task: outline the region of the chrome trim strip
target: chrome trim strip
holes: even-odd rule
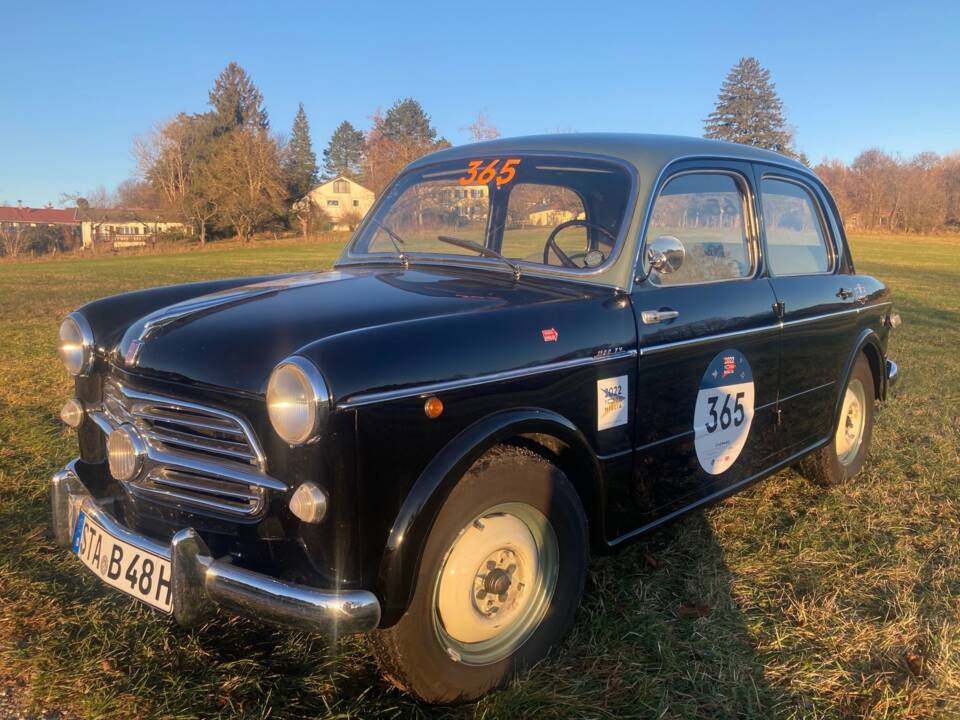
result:
[[[171,562],[172,615],[180,625],[194,625],[207,619],[219,605],[259,621],[294,627],[334,638],[355,633],[372,631],[380,624],[381,604],[374,593],[361,589],[340,591],[321,589],[289,582],[234,565],[229,558],[215,559],[199,534],[190,527],[176,533],[168,546],[129,529],[117,521],[90,493],[80,478],[76,459],[53,476],[51,483],[52,520],[57,542],[64,548],[71,547],[75,521],[80,509],[110,534],[139,549]]]
[[[803,395],[830,387],[836,385],[835,380],[815,387],[779,399],[780,404],[781,403],[792,400]]]
[[[642,357],[676,349],[722,340],[770,332],[786,328],[850,314],[860,314],[871,309],[880,308],[892,304],[891,302],[882,302],[869,305],[846,309],[799,319],[779,322],[771,325],[692,338],[640,348],[639,354]]]
[[[640,356],[644,357],[668,351],[721,340],[782,330],[782,323],[772,325],[704,336],[644,347],[640,349]]]
[[[810,452],[827,443],[830,438],[824,438],[808,446],[762,471],[745,478],[715,492],[701,498],[685,506],[664,515],[651,522],[617,537],[607,542],[608,547],[617,547],[629,540],[662,525],[699,507],[710,504],[735,493],[744,487],[773,475],[778,471],[790,465]]]
[[[384,402],[439,393],[469,387],[539,375],[557,371],[594,365],[637,357],[639,351],[632,349],[614,353],[601,357],[585,357],[504,371],[468,378],[431,383],[393,390],[360,393],[339,402],[336,408],[343,410]]]

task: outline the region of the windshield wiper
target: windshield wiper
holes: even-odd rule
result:
[[[393,230],[378,220],[371,218],[371,222],[385,231],[398,256],[405,270],[409,268],[409,260],[405,253],[401,249],[400,245],[405,243],[403,239]]]
[[[521,270],[519,265],[506,258],[500,253],[490,248],[471,240],[450,236],[440,235],[436,238],[442,242],[466,249],[472,250],[478,253],[482,256],[501,260],[511,268],[515,280],[519,280],[521,275]]]

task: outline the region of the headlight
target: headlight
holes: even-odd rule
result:
[[[76,313],[73,313],[61,322],[59,333],[60,342],[58,351],[68,372],[75,376],[84,374],[89,371],[93,357],[93,336],[88,324],[83,316]]]
[[[301,357],[291,357],[279,364],[274,370],[268,383],[266,396],[268,412],[273,428],[282,439],[291,445],[301,445],[316,436],[329,411],[329,394],[325,383],[319,371],[312,363]]]

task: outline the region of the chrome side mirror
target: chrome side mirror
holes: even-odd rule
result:
[[[677,271],[683,263],[685,256],[685,249],[681,241],[674,236],[666,235],[660,235],[648,243],[646,249],[646,259],[650,269],[660,274],[668,274]]]

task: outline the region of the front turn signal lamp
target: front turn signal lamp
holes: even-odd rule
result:
[[[318,485],[310,481],[306,481],[299,486],[291,498],[289,505],[290,511],[303,522],[314,524],[321,522],[326,514],[328,506],[328,497],[326,492]]]
[[[67,400],[60,412],[60,417],[64,424],[71,428],[75,428],[79,427],[83,420],[85,414],[85,410],[83,404],[75,398]]]
[[[302,445],[318,437],[329,413],[330,397],[326,384],[316,366],[305,358],[294,356],[283,361],[274,369],[268,382],[266,397],[268,414],[272,425],[279,437],[292,446]]]

